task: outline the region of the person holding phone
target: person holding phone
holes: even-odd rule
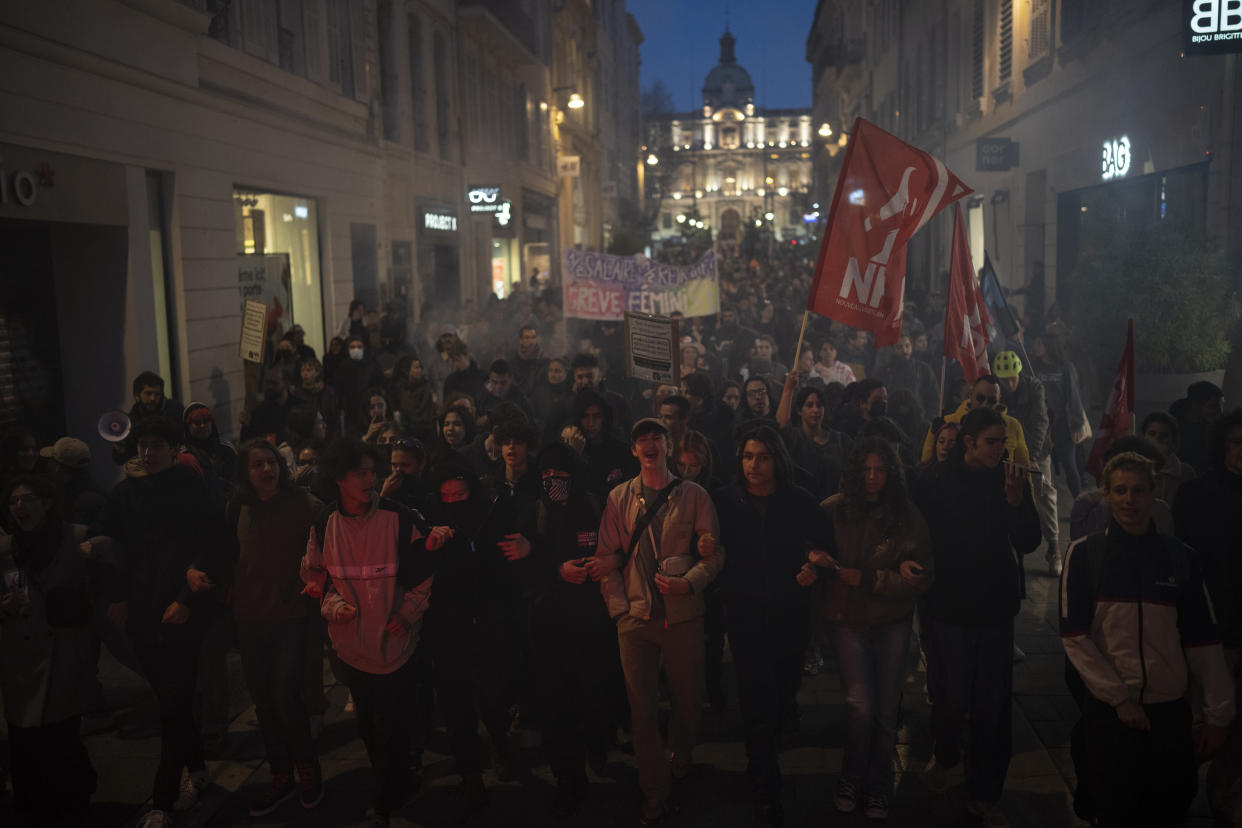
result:
[[[958,442],[948,462],[934,467],[919,480],[913,498],[928,522],[937,577],[926,598],[927,636],[931,637],[929,675],[934,680],[932,716],[934,756],[925,769],[924,781],[934,793],[948,789],[948,771],[963,761],[962,743],[968,738],[970,750],[964,755],[968,811],[986,826],[1007,824],[999,805],[1012,750],[1011,722],[1014,619],[1021,606],[1021,587],[1017,555],[1027,555],[1041,544],[1039,519],[1023,464],[1005,464],[1007,418],[992,406],[980,406],[963,417]]]
[[[871,819],[887,819],[893,787],[893,755],[903,687],[906,675],[913,616],[918,597],[930,588],[934,579],[934,563],[926,520],[908,497],[901,463],[892,445],[879,437],[863,438],[845,463],[839,492],[823,502],[823,508],[832,518],[836,553],[811,552],[810,559],[824,574],[817,591],[817,604],[833,645],[846,694],[848,716],[842,773],[833,802],[844,814],[856,810],[861,799],[865,815]]]

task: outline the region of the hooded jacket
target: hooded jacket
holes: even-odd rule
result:
[[[1006,429],[1006,441],[1005,446],[1009,453],[1010,459],[1020,465],[1031,466],[1031,459],[1022,426],[1018,420],[1008,414],[1004,406],[997,408],[1004,418]],[[920,463],[926,463],[934,457],[934,435],[930,428],[923,443]],[[969,409],[969,400],[961,403],[957,409],[944,417],[944,422],[961,422]]]
[[[409,516],[410,537],[401,537],[403,507],[387,499],[375,497],[364,515],[349,515],[336,509],[329,515],[321,533],[317,530],[310,532],[300,570],[309,595],[321,597],[321,614],[329,623],[329,636],[339,657],[351,667],[370,674],[388,675],[403,666],[413,653],[419,640],[422,619],[429,605],[435,562],[420,542],[424,536],[417,516]],[[406,628],[404,635],[392,635],[385,627],[394,616],[401,618]],[[358,610],[351,620],[339,621],[341,611],[348,606]]]
[[[237,457],[236,451],[232,444],[220,438],[217,424],[213,413],[211,421],[212,427],[211,435],[206,440],[198,441],[191,438],[189,430],[189,417],[196,411],[202,409],[211,413],[210,408],[204,403],[192,401],[186,406],[182,419],[184,429],[186,448],[199,459],[200,465],[207,474],[228,484],[227,488],[231,490],[236,467]]]

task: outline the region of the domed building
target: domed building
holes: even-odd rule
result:
[[[688,226],[695,227],[700,220],[725,247],[738,245],[746,226],[770,226],[778,240],[805,238],[817,206],[810,202],[812,125],[810,109],[758,110],[755,104],[755,88],[750,73],[736,59],[734,37],[727,27],[720,40],[720,59],[703,80],[701,111],[649,118],[646,127],[646,193],[650,210],[656,212],[653,242],[661,243],[679,240]]]

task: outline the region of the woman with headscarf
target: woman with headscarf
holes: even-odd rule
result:
[[[183,418],[185,433],[184,448],[195,456],[209,483],[225,497],[231,494],[237,454],[232,444],[221,439],[213,412],[208,406],[200,402],[191,402],[185,408]]]

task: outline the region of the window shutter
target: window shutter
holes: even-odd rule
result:
[[[1013,8],[1014,0],[1000,0],[998,20],[999,62],[999,82],[1006,83],[1012,75],[1013,41]]]
[[[1029,54],[1029,62],[1033,63],[1051,54],[1051,28],[1052,6],[1051,0],[1031,0],[1031,12]]]

